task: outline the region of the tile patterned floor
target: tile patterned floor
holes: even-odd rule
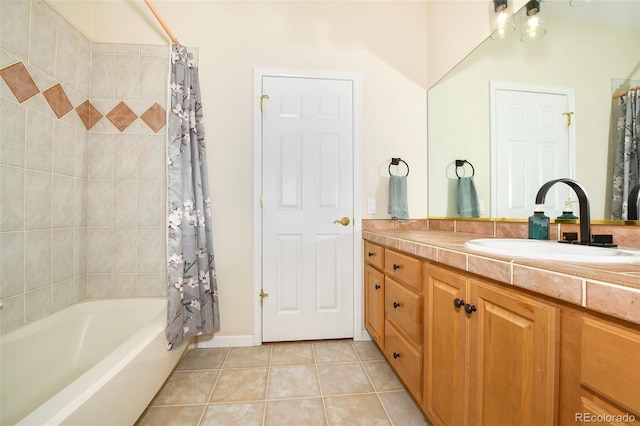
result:
[[[174,425],[178,426],[219,425],[247,426],[254,425],[389,425],[428,425],[422,413],[373,342],[355,342],[351,340],[322,341],[264,344],[258,347],[194,349],[188,351],[136,424],[138,426],[155,426]]]

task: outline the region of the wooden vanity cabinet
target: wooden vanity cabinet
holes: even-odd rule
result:
[[[364,245],[364,251],[365,267],[364,271],[365,321],[365,326],[372,339],[377,343],[381,350],[384,350],[385,345],[384,338],[384,313],[385,279],[383,271],[384,265],[384,247],[369,242],[365,240]]]
[[[599,416],[605,420],[603,424],[623,424],[640,423],[640,354],[640,332],[637,327],[633,328],[608,321],[589,315],[584,315],[582,319],[580,364],[580,380],[583,388],[581,400],[582,404],[582,412],[595,417]]]
[[[499,285],[474,278],[470,275],[424,262],[425,328],[423,368],[425,394],[423,400],[423,408],[434,425],[455,425],[459,424],[490,425],[516,424],[521,425],[553,425],[557,423],[559,308],[536,299],[503,288]]]

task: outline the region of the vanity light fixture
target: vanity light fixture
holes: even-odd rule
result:
[[[544,17],[541,11],[541,0],[529,0],[525,6],[525,12],[522,16],[522,28],[521,41],[525,43],[536,41],[543,37],[547,31],[545,27]]]
[[[512,0],[489,0],[490,31],[491,31],[490,37],[493,39],[502,39],[514,31],[515,27],[513,20],[513,11]]]

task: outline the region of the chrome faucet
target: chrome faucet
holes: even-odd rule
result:
[[[629,194],[628,199],[628,209],[627,220],[639,220],[638,211],[638,205],[640,202],[640,184],[636,184],[632,189]]]
[[[572,179],[566,178],[562,178],[558,179],[552,180],[542,185],[538,191],[535,202],[536,205],[540,205],[544,204],[547,192],[555,184],[559,182],[565,183],[572,188],[578,197],[579,209],[580,235],[580,244],[589,245],[591,241],[590,222],[590,210],[588,197],[586,191],[579,183]]]

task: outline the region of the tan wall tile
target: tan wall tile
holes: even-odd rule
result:
[[[554,273],[538,269],[526,267],[518,265],[513,265],[513,284],[520,287],[553,297],[561,300],[580,305],[582,304],[582,280],[578,278]]]

